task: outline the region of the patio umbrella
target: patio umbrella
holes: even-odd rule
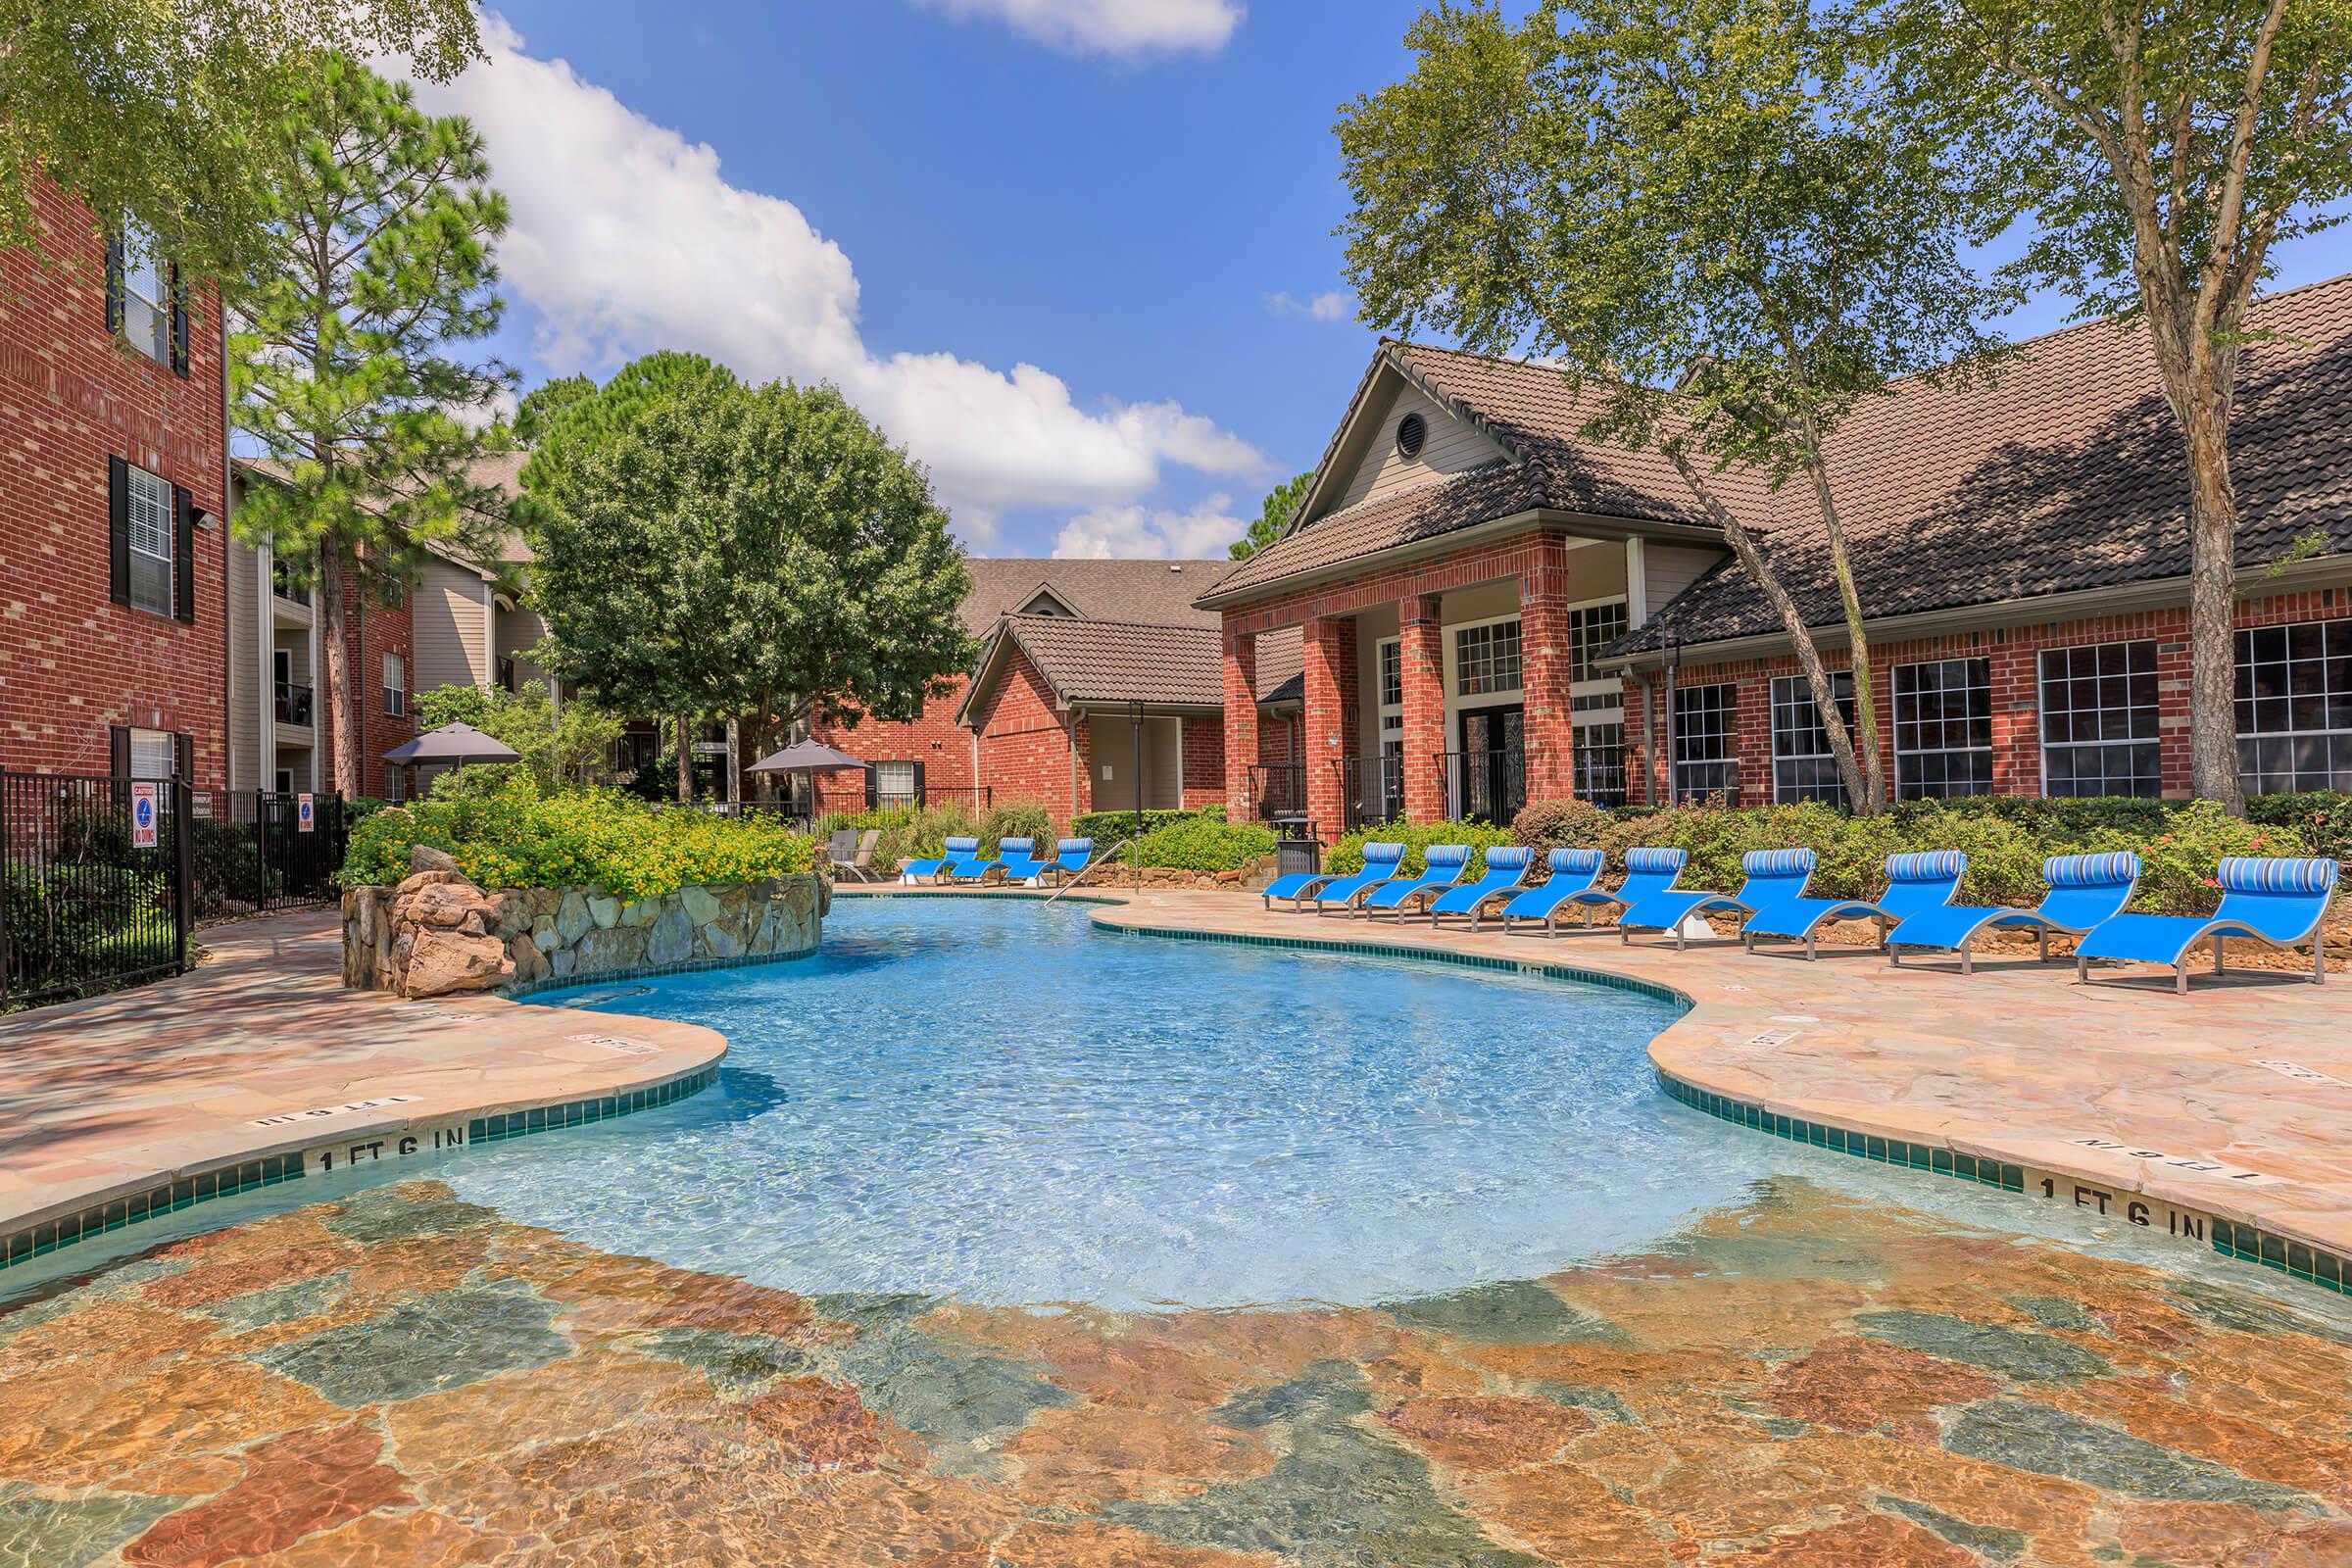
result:
[[[836,749],[813,740],[803,740],[760,760],[745,770],[752,773],[776,774],[813,773],[846,770],[863,770],[867,763]]]
[[[505,763],[521,761],[520,754],[492,737],[467,724],[456,722],[433,729],[382,755],[383,760],[397,764],[427,764]]]

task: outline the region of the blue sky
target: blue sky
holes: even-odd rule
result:
[[[1420,0],[1040,0],[671,1],[655,10],[612,0],[503,0],[492,15],[490,63],[423,95],[431,108],[474,117],[515,216],[503,256],[511,319],[496,348],[532,383],[578,368],[600,375],[656,347],[697,348],[757,378],[831,379],[929,466],[968,548],[979,554],[1220,554],[1270,485],[1314,464],[1368,359],[1376,334],[1353,320],[1332,230],[1346,211],[1332,125],[1339,105],[1410,70],[1399,40]],[[2328,274],[2326,245],[2283,259],[2286,284]],[[2005,323],[2019,335],[2055,325],[2063,307],[2050,301]]]

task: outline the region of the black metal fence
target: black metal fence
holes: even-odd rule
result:
[[[189,792],[180,782],[0,772],[0,1003],[24,1004],[107,989],[178,972],[186,966],[193,911],[191,836],[179,830],[188,819]]]
[[[1342,832],[1351,831],[1366,825],[1404,819],[1403,770],[1401,755],[1392,754],[1340,759],[1332,763],[1340,774]]]
[[[1449,818],[1508,825],[1526,805],[1526,771],[1524,751],[1515,748],[1441,753],[1437,759],[1446,792]]]
[[[1250,768],[1250,794],[1257,820],[1268,820],[1302,817],[1307,811],[1304,764],[1266,764]]]
[[[352,821],[340,795],[311,795],[311,818],[306,828],[302,813],[303,795],[289,793],[196,791],[193,798],[196,909],[200,916],[280,909],[326,902],[340,895],[334,879],[343,861]]]

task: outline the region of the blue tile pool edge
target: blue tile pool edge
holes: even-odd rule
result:
[[[303,1179],[310,1173],[310,1152],[298,1151],[236,1161],[177,1176],[140,1193],[88,1205],[75,1212],[0,1234],[0,1271],[43,1258],[65,1248],[211,1201]],[[542,1132],[587,1125],[669,1104],[709,1089],[717,1081],[720,1066],[714,1063],[633,1089],[500,1113],[451,1117],[467,1124],[463,1141],[436,1147],[434,1153],[449,1153],[474,1143],[498,1143]]]
[[[1811,1118],[1793,1117],[1690,1084],[1660,1068],[1653,1068],[1661,1092],[1676,1102],[1732,1124],[1774,1137],[1881,1163],[1949,1177],[2015,1195],[2025,1194],[2027,1174],[2022,1165],[1957,1152],[1951,1148],[1867,1134]],[[2220,1256],[2257,1264],[2340,1295],[2352,1296],[2352,1259],[2256,1227],[2208,1214],[2211,1249]]]

